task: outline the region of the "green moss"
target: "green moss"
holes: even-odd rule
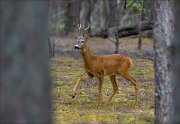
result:
[[[146,73],[144,72],[139,70],[138,70],[131,71],[131,74],[134,75],[144,75]]]

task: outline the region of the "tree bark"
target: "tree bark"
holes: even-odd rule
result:
[[[1,67],[0,98],[0,123],[7,124],[51,124],[50,87],[48,68],[48,56],[47,23],[47,1],[31,1],[33,0],[26,1],[22,1],[4,0],[0,2],[0,14],[1,16],[0,21],[1,33],[0,31],[1,45]]]
[[[180,54],[180,26],[179,21],[180,23],[180,17],[179,12],[180,14],[180,7],[179,9],[180,3],[180,1],[179,0],[175,0],[175,27],[176,25],[175,30],[175,38],[172,45],[173,53],[172,61],[173,69],[173,77],[172,84],[174,81],[173,93],[175,94],[174,101],[174,114],[172,122],[174,124],[179,124],[180,122],[180,96],[179,98],[180,90],[180,75],[179,77],[180,71],[180,56],[179,58]]]
[[[158,124],[168,124],[173,116],[173,94],[172,90],[173,86],[171,81],[172,77],[172,73],[171,56],[172,58],[171,47],[173,38],[174,30],[174,25],[173,4],[173,0],[155,0],[154,5],[155,6],[154,11],[155,9],[154,16],[155,21],[154,36],[154,42],[155,60],[154,64],[155,74],[155,123]]]

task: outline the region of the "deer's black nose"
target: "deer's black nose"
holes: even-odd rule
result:
[[[79,47],[75,45],[75,49],[79,49]]]

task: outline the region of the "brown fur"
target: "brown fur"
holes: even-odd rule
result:
[[[98,77],[99,81],[98,86],[99,95],[98,104],[101,104],[102,102],[101,97],[102,97],[101,93],[102,89],[102,84],[104,76],[109,76],[112,83],[113,88],[113,92],[112,94],[106,103],[106,105],[107,105],[115,94],[117,92],[118,88],[115,78],[116,75],[120,75],[124,78],[129,81],[134,85],[136,96],[136,101],[138,101],[138,92],[137,81],[129,74],[129,70],[132,65],[132,60],[128,57],[124,55],[119,54],[105,55],[92,54],[88,47],[86,42],[85,42],[80,50],[84,61],[84,68],[87,73],[87,75],[85,75],[79,78],[73,90],[72,96],[74,97],[75,95],[76,87],[77,87],[79,82],[84,80],[93,78],[94,77]]]

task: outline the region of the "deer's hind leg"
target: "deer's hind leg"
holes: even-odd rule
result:
[[[112,83],[113,89],[112,95],[111,95],[105,105],[106,106],[110,101],[116,93],[118,91],[118,87],[115,79],[115,75],[110,75],[112,76],[109,76]]]
[[[122,74],[122,76],[123,78],[129,81],[133,84],[135,90],[136,102],[137,104],[139,101],[139,100],[138,96],[139,98],[138,93],[138,84],[136,80],[130,75],[128,71]]]

